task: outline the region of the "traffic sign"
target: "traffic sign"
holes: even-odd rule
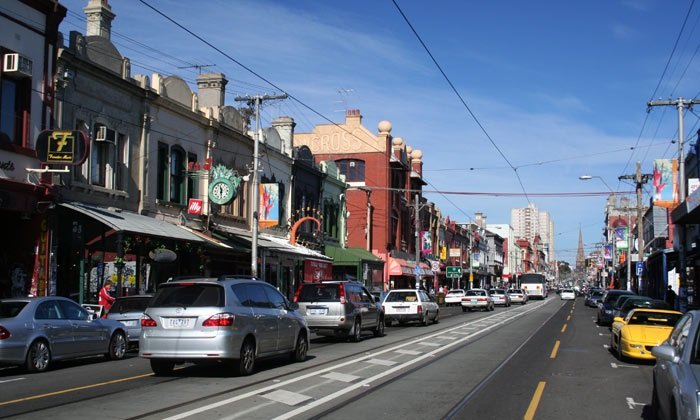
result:
[[[644,266],[644,263],[642,262],[637,262],[636,265],[636,275],[638,276],[642,275]]]
[[[461,278],[462,276],[462,268],[458,266],[447,266],[446,269],[446,277],[449,278]]]

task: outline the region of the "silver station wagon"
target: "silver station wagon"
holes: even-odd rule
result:
[[[185,280],[173,281],[162,284],[141,319],[142,330],[139,342],[139,355],[150,360],[152,370],[158,375],[167,375],[171,373],[175,365],[187,362],[221,362],[241,375],[248,375],[254,372],[256,358],[287,354],[293,362],[305,361],[309,345],[309,331],[304,318],[297,312],[298,306],[289,302],[275,287],[263,281],[247,278],[226,277],[221,280],[213,279]]]

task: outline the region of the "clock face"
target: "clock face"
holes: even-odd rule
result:
[[[217,183],[213,188],[212,193],[217,199],[222,200],[227,197],[230,191],[230,188],[224,183]]]
[[[228,203],[233,197],[234,192],[232,187],[230,183],[226,180],[215,180],[211,185],[209,190],[210,200],[216,204],[222,205]]]

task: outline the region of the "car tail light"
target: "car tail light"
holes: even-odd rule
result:
[[[347,303],[346,298],[344,286],[343,284],[339,284],[340,303],[343,304]]]
[[[214,315],[209,318],[203,322],[202,326],[207,327],[221,327],[232,326],[236,317],[231,313],[220,313],[215,315]]]
[[[295,292],[293,300],[295,302],[299,302],[299,300],[301,289],[304,286],[300,286]]]
[[[418,305],[417,308],[417,313],[420,314],[422,313],[422,305]]]
[[[5,327],[1,326],[0,327],[0,340],[6,339],[10,337],[11,335],[9,331]]]
[[[157,324],[155,320],[154,320],[149,316],[145,314],[143,314],[140,321],[141,327],[157,327]]]

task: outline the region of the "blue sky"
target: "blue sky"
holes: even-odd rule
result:
[[[343,122],[345,108],[361,109],[365,126],[374,131],[381,120],[392,121],[394,136],[403,137],[410,146],[424,151],[424,173],[429,189],[454,192],[490,192],[523,193],[547,193],[607,192],[606,182],[615,191],[634,191],[633,184],[618,182],[618,175],[634,174],[636,161],[642,161],[642,172],[651,173],[653,159],[678,157],[676,109],[657,107],[647,116],[646,102],[652,98],[695,98],[699,92],[700,60],[694,60],[700,37],[700,4],[691,8],[692,0],[594,0],[582,2],[544,1],[479,1],[475,2],[395,0],[476,118],[465,107],[438,70],[391,0],[324,1],[210,0],[200,3],[171,0],[144,0],[304,104],[289,99],[268,105],[263,112],[263,126],[279,115],[293,116],[301,133],[325,121],[306,106],[334,121]],[[122,54],[132,60],[132,74],[178,74],[192,83],[198,70],[179,68],[190,65],[215,65],[206,71],[224,72],[229,80],[226,99],[231,106],[236,95],[281,92],[172,23],[137,0],[110,1],[115,18],[112,39]],[[602,239],[605,196],[528,198],[555,221],[556,259],[575,262],[579,226],[588,252]],[[478,211],[487,214],[489,223],[510,223],[510,208],[528,206],[527,197],[425,193],[450,219],[467,222]],[[70,11],[60,30],[85,32],[83,9],[88,0],[61,1]],[[695,143],[699,117],[688,111],[685,125],[686,139]],[[603,177],[582,182],[578,177],[585,174]],[[647,203],[651,186],[646,186],[644,199]]]

